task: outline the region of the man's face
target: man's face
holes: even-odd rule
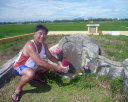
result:
[[[46,32],[45,30],[37,30],[39,31],[35,32],[34,37],[38,42],[43,43],[46,39],[46,35],[47,37]]]

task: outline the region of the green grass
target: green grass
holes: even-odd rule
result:
[[[128,22],[102,22],[97,24],[100,24],[99,31],[128,31],[128,27],[127,29],[128,25]]]
[[[12,42],[8,42],[0,45],[0,65],[1,65],[7,61],[7,60],[12,58],[17,55],[27,41],[28,40],[32,39],[32,37],[26,37],[28,38],[24,38],[18,39]]]
[[[86,74],[83,76],[77,76],[75,79],[71,80],[59,77],[59,76],[51,72],[48,76],[43,75],[47,81],[49,83],[45,84],[39,84],[35,82],[32,81],[26,85],[25,85],[21,94],[21,102],[61,102],[127,102],[125,95],[124,94],[119,92],[115,94],[112,95],[112,91],[111,90],[110,85],[112,81],[108,78],[104,76],[100,76],[95,74]],[[20,78],[19,77],[15,77],[7,84],[2,88],[0,90],[0,96],[1,102],[10,102],[10,96],[12,95],[13,91],[17,85],[16,83],[18,83]],[[90,82],[91,84],[91,85],[89,84]],[[126,101],[124,101],[125,99]]]
[[[106,57],[112,60],[117,61],[122,61],[127,58],[128,58],[128,36],[122,36],[124,35],[118,36],[105,35],[102,35],[98,36],[92,36],[98,43],[101,49],[101,55]]]
[[[35,28],[37,24],[21,24],[19,25],[1,25],[0,28],[0,38],[14,36],[23,34],[32,33],[34,32],[34,28]],[[81,23],[56,23],[52,24],[42,24],[45,25],[49,30],[50,31],[73,31],[71,30],[75,31],[82,30],[87,30],[87,27],[85,25],[87,24]]]
[[[4,38],[14,36],[23,34],[32,33],[34,32],[34,29],[37,24],[13,24],[9,25],[0,25],[0,38]],[[49,30],[50,31],[87,31],[88,28],[87,28],[86,24],[89,24],[84,22],[82,23],[54,23],[48,24],[50,23],[46,23],[42,24],[45,25]],[[128,31],[128,22],[124,21],[126,22],[93,22],[96,23],[100,24],[99,29],[99,31]]]

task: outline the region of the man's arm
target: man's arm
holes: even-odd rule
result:
[[[44,43],[45,51],[45,53],[49,60],[57,64],[58,63],[58,59],[55,58],[50,52],[47,45]]]
[[[53,69],[59,72],[63,72],[64,70],[62,67],[58,66],[57,66],[50,64],[43,60],[41,60],[38,54],[37,52],[36,54],[36,50],[34,46],[30,43],[29,43],[26,48],[27,54],[34,60],[36,64],[45,68],[52,69]]]

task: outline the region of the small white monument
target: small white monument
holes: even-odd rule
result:
[[[98,26],[101,26],[98,24],[87,24],[88,28],[88,34],[97,35],[99,35],[98,30]]]

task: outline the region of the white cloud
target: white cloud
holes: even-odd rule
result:
[[[103,0],[92,0],[94,1],[86,0],[79,0],[81,1],[73,0],[34,0],[1,0],[0,3],[0,21],[5,20],[13,20],[13,21],[17,20],[21,21],[28,20],[41,20],[45,19],[45,20],[64,19],[71,19],[77,17],[116,17],[128,17],[128,6],[127,8],[128,1],[124,0],[107,0],[109,1]],[[1,6],[2,5],[4,6]]]

